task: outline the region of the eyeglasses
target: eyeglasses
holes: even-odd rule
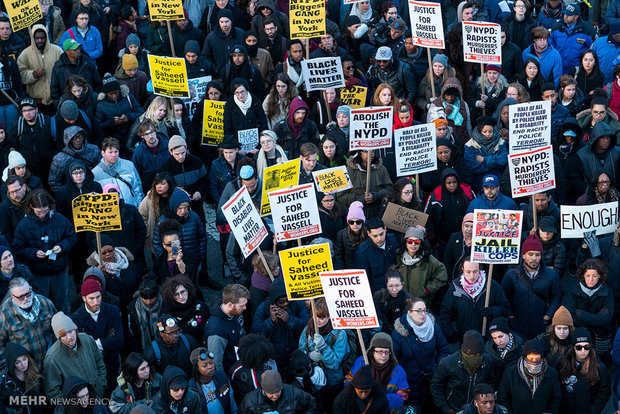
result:
[[[409,195],[413,194],[413,190],[408,190],[410,191],[403,191],[402,194],[405,195]]]
[[[177,329],[177,330],[169,332],[165,332],[164,330],[164,334],[171,337],[178,336],[181,334],[181,329]]]
[[[202,360],[206,360],[207,358],[214,359],[214,354],[211,352],[204,352],[199,354],[199,359]]]
[[[417,312],[416,313],[421,315],[423,314],[427,314],[429,312],[428,309],[413,309],[413,312]]]
[[[348,223],[350,225],[360,225],[364,222],[361,220],[349,220]]]
[[[610,184],[611,181],[609,180],[601,180],[603,181],[599,181],[598,184]]]
[[[420,245],[422,241],[419,239],[408,238],[406,243],[409,244]]]
[[[585,345],[575,345],[574,347],[576,351],[588,350],[588,351],[592,349],[592,346],[589,344]]]
[[[375,349],[374,352],[378,354],[385,355],[389,355],[390,353],[390,351],[388,350],[381,350]]]
[[[13,295],[14,298],[19,301],[22,301],[26,299],[31,297],[33,293],[32,289],[31,288],[28,292],[22,295],[18,296]]]
[[[147,131],[142,134],[142,137],[148,137],[152,135],[154,135],[157,133],[154,131]]]
[[[334,203],[335,201],[335,199],[325,199],[325,197],[322,201],[325,203]]]

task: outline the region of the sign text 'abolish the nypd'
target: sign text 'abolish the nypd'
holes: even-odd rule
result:
[[[391,147],[392,133],[393,111],[393,107],[368,107],[368,108],[351,109],[350,134],[350,142],[349,151],[364,149],[369,150]]]

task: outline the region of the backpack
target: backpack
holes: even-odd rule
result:
[[[355,330],[349,329],[345,329],[344,331],[346,335],[347,342],[349,350],[348,354],[343,359],[341,365],[342,371],[345,376],[349,373],[352,367],[357,359],[361,354],[357,334]],[[337,335],[332,335],[330,347],[334,348],[333,347],[337,339]]]
[[[153,340],[151,345],[152,345],[156,359],[157,366],[159,367],[161,364],[161,350],[156,340]],[[184,334],[181,333],[179,336],[187,350],[188,354],[190,354],[191,350],[189,342]]]

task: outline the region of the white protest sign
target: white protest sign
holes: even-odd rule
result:
[[[551,101],[539,101],[535,102],[509,105],[509,152],[525,151],[542,147],[549,146],[551,142]]]
[[[340,88],[345,86],[345,82],[340,57],[328,57],[326,58],[321,58],[309,59],[301,61],[302,75],[308,92],[316,90],[323,90],[333,88]]]
[[[404,176],[437,170],[436,140],[436,132],[434,123],[417,125],[400,129],[394,131],[396,162],[396,168],[397,176]]]
[[[234,236],[236,239],[245,257],[248,257],[260,244],[264,240],[268,233],[259,215],[245,186],[242,186],[221,208]]]
[[[501,28],[499,24],[492,23],[467,21],[462,23],[463,39],[463,54],[465,62],[488,63],[501,65],[502,61],[501,48]]]
[[[365,108],[352,109],[350,117],[350,141],[349,150],[367,150],[385,148],[391,147],[392,141],[393,107],[369,107]]]
[[[531,195],[552,189],[556,187],[555,175],[553,157],[553,150],[551,146],[547,146],[536,150],[509,155],[509,169],[513,198]]]
[[[409,0],[409,7],[411,26],[413,44],[419,46],[440,49],[445,49],[445,43],[441,7],[441,3],[424,2]]]
[[[319,273],[322,286],[329,312],[331,321],[334,329],[346,329],[379,328],[379,323],[367,275],[365,270],[340,270]]]
[[[238,131],[238,141],[240,146],[242,150],[246,152],[250,152],[255,149],[258,144],[259,140],[258,128],[253,128],[249,129],[243,130]]]
[[[273,191],[268,193],[269,202],[271,207],[271,212],[275,229],[275,237],[278,242],[282,241],[299,239],[305,237],[322,233],[314,183],[292,186],[286,189]]]
[[[596,236],[613,233],[618,219],[618,202],[607,203],[581,206],[576,206],[560,205],[560,222],[561,238],[583,238],[585,232],[596,230]]]
[[[519,254],[521,242],[521,226],[523,218],[523,212],[510,210],[488,210],[474,209],[474,225],[471,252],[472,261],[477,263],[502,264],[518,263],[520,256]]]

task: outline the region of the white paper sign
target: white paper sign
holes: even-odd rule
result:
[[[535,102],[509,105],[509,153],[519,152],[542,148],[551,145],[551,101],[539,101]]]
[[[499,24],[483,22],[476,22],[470,21],[468,22],[462,22],[463,38],[463,54],[465,62],[486,63],[501,65],[502,61],[501,48],[501,28]]]
[[[471,252],[472,261],[479,263],[490,263],[505,264],[518,263],[520,258],[521,232],[521,226],[523,218],[523,212],[510,210],[488,210],[476,209],[474,212],[474,225]]]
[[[250,128],[252,129],[242,130],[238,131],[238,141],[240,146],[242,150],[246,152],[250,152],[255,149],[258,144],[259,140],[258,128]]]
[[[248,257],[260,244],[264,240],[268,233],[259,215],[245,186],[243,186],[222,206],[222,210],[234,236],[236,239],[245,257]]]
[[[445,45],[443,25],[441,9],[441,3],[424,2],[409,0],[409,9],[410,15],[412,36],[413,44],[418,46],[430,48],[444,49]]]
[[[393,107],[369,107],[365,108],[352,109],[350,117],[350,141],[349,150],[367,150],[385,148],[391,147],[392,141]]]
[[[582,206],[574,206],[560,205],[560,222],[561,238],[583,238],[585,232],[596,230],[596,236],[613,233],[618,219],[618,202],[612,202],[608,203]]]
[[[322,233],[314,184],[310,183],[291,187],[286,189],[273,191],[268,193],[269,200],[275,231],[275,236],[277,241],[294,240]]]
[[[417,125],[400,129],[394,131],[396,162],[396,168],[397,176],[403,176],[433,171],[437,169],[436,132],[434,123]]]
[[[319,58],[303,60],[301,62],[302,72],[307,91],[322,90],[333,88],[340,88],[345,86],[345,82],[340,57],[329,57],[325,58]]]
[[[543,148],[509,155],[509,169],[511,184],[513,198],[532,195],[555,188],[556,184],[553,157],[553,150],[551,146]]]

